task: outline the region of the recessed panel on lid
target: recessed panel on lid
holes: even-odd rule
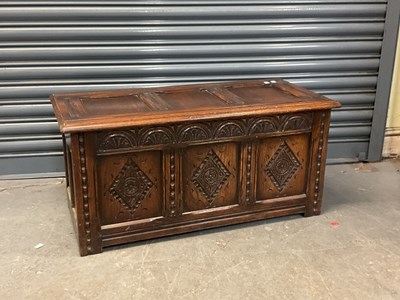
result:
[[[175,109],[178,110],[184,110],[199,109],[209,107],[224,107],[229,105],[218,97],[209,92],[205,89],[201,90],[190,90],[182,91],[175,93],[156,93],[159,95]]]
[[[81,98],[80,101],[81,101],[85,111],[89,115],[93,115],[97,116],[119,114],[123,114],[138,113],[143,112],[150,111],[150,108],[136,95],[127,95],[122,97],[115,97],[93,98]]]
[[[241,98],[245,99],[247,104],[278,104],[283,102],[286,103],[292,103],[299,102],[299,98],[292,95],[288,93],[284,93],[278,89],[273,88],[266,86],[260,86],[256,87],[251,87],[229,88],[226,89]]]

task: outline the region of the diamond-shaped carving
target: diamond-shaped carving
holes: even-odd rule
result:
[[[278,190],[282,191],[286,185],[292,178],[297,171],[300,166],[300,163],[291,150],[287,144],[283,142],[268,163],[264,169]]]
[[[154,185],[151,181],[143,172],[137,165],[133,160],[129,159],[112,183],[111,187],[108,189],[115,199],[116,199],[127,209],[133,214],[147,195],[150,189]]]
[[[213,150],[210,150],[200,165],[195,171],[192,177],[192,181],[198,189],[205,197],[210,204],[216,197],[226,181],[231,174]]]

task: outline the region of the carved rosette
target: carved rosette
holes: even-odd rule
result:
[[[205,197],[210,204],[211,204],[231,174],[213,150],[210,150],[200,165],[195,171],[192,177],[192,182],[196,187]]]
[[[129,212],[133,214],[139,207],[143,200],[144,200],[153,184],[151,181],[137,165],[133,160],[129,159],[117,176],[113,181],[109,189],[109,191],[113,197],[119,201]]]
[[[284,142],[283,142],[268,163],[264,169],[266,173],[271,179],[278,191],[282,191],[295,174],[300,166],[300,163],[293,153],[289,146]]]

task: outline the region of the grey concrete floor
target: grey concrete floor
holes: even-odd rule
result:
[[[400,161],[391,160],[373,164],[335,165],[327,167],[323,212],[321,216],[306,218],[298,215],[255,222],[110,248],[98,255],[80,258],[67,207],[63,179],[53,179],[0,181],[0,299],[400,299]],[[40,243],[44,245],[40,248],[34,248]]]

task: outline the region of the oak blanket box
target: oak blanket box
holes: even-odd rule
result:
[[[141,240],[273,217],[299,213],[309,216],[320,214],[330,115],[331,109],[341,105],[337,102],[282,80],[273,79],[154,88],[140,88],[123,90],[58,94],[52,95],[51,99],[63,138],[68,201],[78,238],[81,255],[100,253],[104,247]]]

